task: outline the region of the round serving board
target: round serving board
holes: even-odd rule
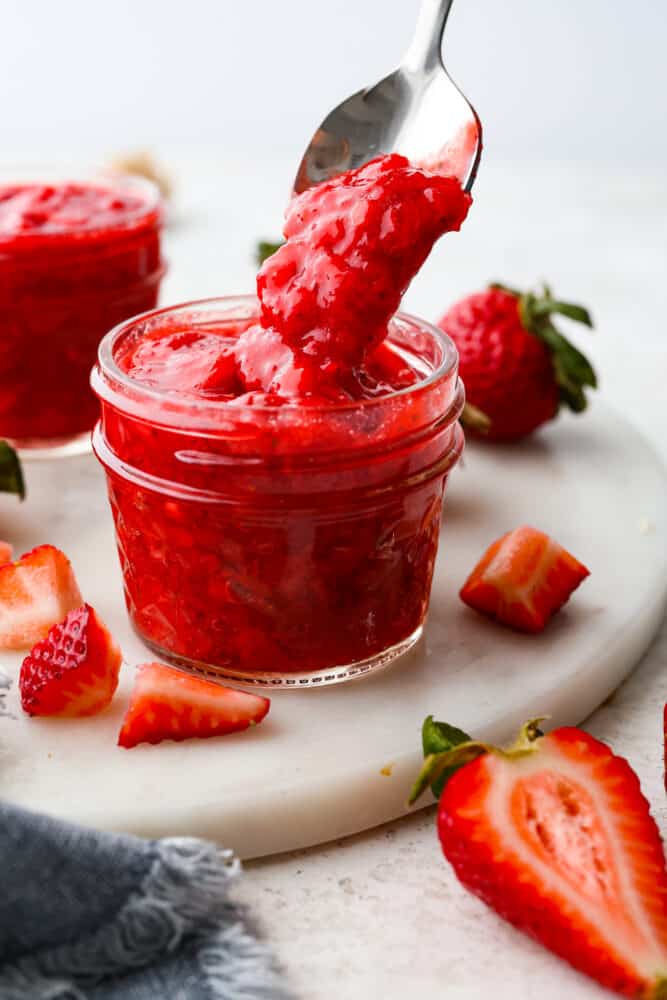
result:
[[[121,643],[126,660],[117,697],[108,711],[89,720],[34,720],[22,714],[15,685],[22,656],[0,653],[0,672],[12,680],[0,722],[0,796],[16,803],[99,828],[149,835],[198,835],[219,840],[247,858],[310,845],[357,832],[403,815],[408,791],[420,764],[420,725],[430,712],[486,739],[503,740],[527,717],[550,714],[551,725],[580,722],[613,691],[640,658],[662,618],[667,590],[667,490],[663,467],[643,437],[612,411],[599,403],[582,419],[565,418],[520,447],[469,445],[463,465],[451,477],[445,508],[442,540],[425,638],[415,650],[378,675],[323,689],[275,692],[268,719],[254,731],[214,739],[120,749],[115,745],[136,663],[153,658],[129,628],[123,605],[119,570],[101,471],[92,457],[29,465],[27,503],[0,497],[0,533],[21,552],[47,540],[61,547],[72,559],[85,599],[96,607]],[[548,531],[591,568],[591,576],[541,637],[517,635],[475,615],[461,604],[456,592],[484,548],[500,533],[526,522]]]

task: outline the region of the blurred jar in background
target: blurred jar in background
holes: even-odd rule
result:
[[[0,176],[0,435],[24,451],[46,450],[48,454],[72,454],[89,449],[90,432],[98,416],[98,404],[89,386],[89,375],[96,358],[99,341],[110,328],[133,315],[155,307],[165,268],[160,249],[162,206],[157,187],[145,179],[116,175],[74,175],[40,171],[13,173]]]

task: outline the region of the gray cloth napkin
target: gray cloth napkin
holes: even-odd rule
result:
[[[290,1000],[267,947],[258,940],[243,912],[228,897],[228,889],[240,872],[240,864],[232,855],[209,843],[189,838],[170,838],[156,841],[94,832],[0,803],[0,1000]]]

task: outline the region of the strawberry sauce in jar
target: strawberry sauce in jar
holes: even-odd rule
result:
[[[221,676],[271,685],[326,683],[347,679],[389,662],[418,640],[426,614],[440,530],[441,503],[446,476],[459,457],[463,442],[458,419],[464,400],[454,345],[437,328],[400,313],[391,321],[383,359],[384,392],[345,402],[275,403],[258,398],[222,399],[196,387],[208,378],[205,356],[213,339],[232,346],[257,318],[257,300],[246,297],[206,301],[155,312],[117,327],[103,342],[92,383],[102,403],[102,418],[93,435],[93,448],[106,470],[129,613],[138,635],[160,656],[180,665],[209,668]],[[124,370],[138,343],[146,345],[141,380]],[[162,357],[154,348],[161,343],[169,348]],[[177,369],[180,388],[168,381]],[[415,375],[406,386],[406,368]]]
[[[446,476],[462,450],[462,433],[457,421],[464,402],[455,346],[439,329],[396,311],[406,288],[438,237],[461,226],[471,201],[456,179],[422,172],[401,156],[386,156],[311,189],[289,203],[284,230],[287,242],[260,268],[256,297],[210,300],[145,314],[119,326],[103,340],[92,383],[103,407],[92,445],[106,470],[130,616],[138,633],[158,654],[177,663],[260,684],[323,684],[347,679],[386,664],[418,640],[427,610],[440,529],[441,503]]]
[[[45,449],[71,453],[89,448],[90,431],[100,411],[89,385],[89,374],[102,336],[120,321],[155,306],[164,266],[160,250],[161,208],[158,190],[149,182],[135,178],[107,176],[96,179],[17,179],[15,174],[10,181],[0,180],[0,438],[6,438],[22,449]]]

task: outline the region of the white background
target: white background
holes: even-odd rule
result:
[[[162,303],[253,289],[253,245],[260,236],[277,237],[286,199],[303,146],[325,113],[339,100],[392,70],[409,44],[419,0],[32,0],[0,0],[0,164],[24,159],[99,162],[123,151],[146,147],[161,159],[177,185],[165,247],[171,265]],[[495,279],[523,288],[547,278],[561,297],[585,303],[593,311],[598,331],[568,330],[597,366],[603,392],[648,430],[646,407],[638,406],[637,372],[654,379],[643,391],[663,395],[667,369],[665,350],[667,215],[667,59],[667,4],[656,0],[455,0],[445,38],[445,62],[478,111],[484,124],[484,154],[474,193],[475,203],[461,234],[443,239],[406,295],[406,309],[435,320],[454,299]]]
[[[409,40],[418,0],[98,0],[0,0],[0,157],[10,159],[20,151],[48,154],[57,147],[87,150],[91,155],[138,145],[205,144],[270,157],[277,148],[296,153],[325,111],[353,90],[374,81],[396,65]],[[485,124],[487,158],[573,158],[600,163],[667,163],[667,130],[665,121],[667,5],[655,0],[455,0],[444,46],[451,73],[478,109]]]

